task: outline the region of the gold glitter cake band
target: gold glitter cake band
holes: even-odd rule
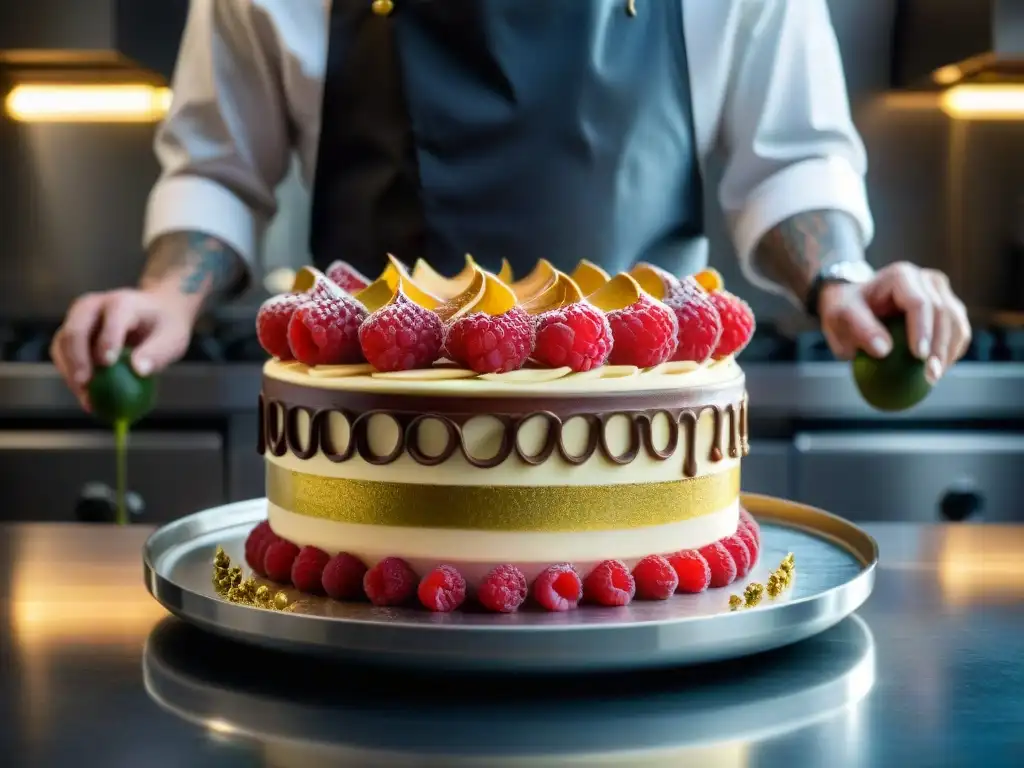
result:
[[[295,513],[344,523],[494,531],[571,532],[632,529],[674,523],[722,510],[737,500],[740,488],[740,468],[699,477],[659,483],[596,486],[442,486],[356,480],[307,474],[267,464],[267,494],[269,502]]]

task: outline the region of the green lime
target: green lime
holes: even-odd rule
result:
[[[146,415],[152,408],[155,397],[155,385],[152,378],[138,376],[130,364],[130,350],[125,349],[116,363],[110,366],[97,368],[88,386],[88,392],[94,414],[103,421],[111,425],[121,422],[127,425],[133,424]]]
[[[893,349],[885,359],[874,358],[862,351],[858,351],[853,362],[854,379],[863,398],[868,404],[881,411],[895,412],[911,408],[925,399],[932,389],[925,376],[925,363],[911,353],[907,337],[905,320],[902,316],[884,321],[893,341]]]

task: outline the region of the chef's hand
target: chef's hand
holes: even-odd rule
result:
[[[926,377],[933,383],[966,352],[971,338],[971,330],[965,306],[953,292],[946,274],[903,262],[889,265],[879,271],[871,281],[863,284],[830,284],[821,291],[818,308],[824,334],[834,354],[843,359],[850,359],[859,348],[875,357],[883,358],[892,350],[892,338],[878,318],[899,314],[905,314],[910,348],[915,355],[926,362]]]
[[[86,392],[95,365],[109,365],[116,361],[126,343],[133,347],[131,362],[137,374],[145,376],[160,370],[181,357],[187,349],[197,312],[197,302],[175,291],[161,290],[122,289],[103,293],[86,294],[72,304],[50,347],[51,358],[72,391],[86,410],[90,409]]]

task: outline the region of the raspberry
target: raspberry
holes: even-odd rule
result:
[[[636,595],[639,599],[648,600],[665,600],[675,593],[679,583],[679,577],[669,561],[663,557],[656,555],[644,557],[633,569],[633,576],[636,586]]]
[[[288,338],[291,350],[296,359],[308,365],[322,365],[355,363],[363,359],[358,337],[359,324],[368,316],[365,308],[357,301],[348,297],[319,299],[304,304],[295,311],[288,325]]]
[[[504,564],[496,567],[486,576],[477,593],[478,600],[488,610],[506,613],[515,612],[525,600],[529,592],[527,580],[522,571],[513,565]]]
[[[307,295],[299,293],[290,293],[271,297],[262,304],[257,313],[256,322],[257,338],[262,348],[269,354],[281,360],[290,360],[294,357],[288,342],[288,326],[292,316],[297,309],[310,300]]]
[[[713,355],[714,359],[722,359],[731,355],[738,355],[751,339],[755,328],[755,320],[753,312],[747,303],[738,297],[723,290],[708,294],[720,317],[723,331]]]
[[[537,318],[536,342],[533,356],[536,361],[552,368],[567,366],[577,372],[587,371],[605,364],[612,347],[612,331],[606,315],[593,305],[585,303],[574,303],[563,308],[542,313]]]
[[[364,591],[375,606],[393,606],[400,605],[408,601],[417,589],[417,576],[404,560],[394,557],[389,557],[379,562],[365,574],[363,582]]]
[[[610,364],[644,367],[657,365],[669,359],[675,350],[678,331],[678,324],[674,312],[662,303],[644,295],[639,300],[625,309],[608,312],[608,318],[613,336],[613,346],[609,359]]]
[[[698,550],[708,563],[711,573],[710,586],[716,588],[727,586],[735,580],[737,575],[737,569],[736,564],[729,552],[719,541]]]
[[[319,594],[323,593],[322,582],[322,574],[331,557],[325,552],[313,546],[304,546],[300,550],[293,563],[291,571],[291,582],[295,587],[303,592],[314,594]]]
[[[758,547],[760,547],[761,538],[759,525],[750,513],[746,509],[741,507],[739,511],[740,525],[742,527],[746,527],[755,537]]]
[[[303,291],[304,295],[313,300],[324,299],[335,299],[345,297],[346,293],[334,282],[322,273],[315,269],[307,267],[302,270],[304,279],[300,282],[310,282],[309,287]]]
[[[367,569],[364,563],[353,555],[343,552],[337,554],[329,560],[323,570],[321,581],[322,586],[327,595],[336,600],[354,600],[363,597],[363,582]]]
[[[584,594],[587,600],[606,606],[623,606],[631,603],[636,591],[636,584],[626,565],[619,560],[607,560],[598,564],[585,579],[584,586]]]
[[[325,273],[330,280],[344,291],[351,295],[356,293],[369,285],[371,281],[363,275],[351,265],[341,260],[336,260],[328,267]]]
[[[541,606],[550,611],[559,612],[575,609],[583,595],[583,586],[579,575],[570,564],[560,564],[547,567],[535,580],[533,586],[533,596]]]
[[[733,536],[722,539],[720,542],[729,553],[735,563],[736,571],[736,578],[744,578],[750,569],[752,564],[752,559],[750,551],[744,541],[734,534]]]
[[[267,547],[277,538],[271,529],[268,521],[264,520],[252,529],[245,542],[245,559],[252,571],[264,576],[263,561]]]
[[[759,544],[755,534],[752,529],[741,524],[738,528],[735,536],[741,540],[746,546],[749,553],[750,567],[752,568],[757,561],[759,550]]]
[[[710,359],[718,346],[722,333],[722,323],[717,310],[709,297],[692,277],[688,277],[679,283],[678,289],[666,303],[674,312],[678,323],[677,347],[671,359],[675,361],[691,361],[702,363]]]
[[[534,324],[532,318],[517,306],[501,315],[493,316],[480,313],[474,313],[458,319],[449,327],[445,345],[446,354],[457,363],[478,373],[499,373],[519,370],[534,351]]]
[[[466,581],[455,567],[448,565],[441,565],[423,577],[419,584],[417,592],[421,604],[428,609],[435,612],[450,612],[458,608],[464,601],[466,597]]]
[[[378,371],[410,370],[429,367],[439,358],[445,329],[437,314],[421,307],[408,299],[402,298],[397,302],[383,307],[370,315],[359,327],[358,335],[362,351],[367,361]]]
[[[705,591],[710,584],[712,575],[710,567],[707,561],[701,553],[695,550],[688,550],[666,556],[676,573],[679,580],[677,592],[696,594]]]
[[[299,552],[299,548],[294,544],[278,537],[274,542],[268,546],[264,557],[264,573],[267,578],[282,584],[290,583],[291,572],[293,564]]]

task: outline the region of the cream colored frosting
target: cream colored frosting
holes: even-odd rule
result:
[[[625,366],[607,366],[583,373],[573,373],[566,369],[557,369],[562,374],[556,377],[550,369],[526,369],[506,374],[479,376],[470,372],[442,365],[422,371],[402,371],[399,376],[367,373],[365,366],[331,366],[333,370],[325,373],[296,363],[271,360],[264,365],[264,376],[288,383],[321,389],[396,394],[467,397],[498,396],[511,397],[530,396],[555,390],[562,394],[595,395],[599,394],[674,390],[725,383],[741,378],[744,374],[734,359],[727,359],[697,366],[691,362],[665,363],[647,371]]]
[[[300,546],[311,545],[330,553],[345,551],[357,556],[371,567],[386,556],[402,557],[419,573],[425,573],[440,564],[454,564],[470,582],[479,580],[497,563],[517,564],[531,580],[550,564],[569,562],[585,572],[605,559],[621,559],[631,568],[644,556],[699,548],[733,534],[737,529],[739,500],[721,510],[675,523],[618,531],[560,532],[504,532],[430,528],[412,528],[344,523],[296,514],[269,502],[268,509],[270,525],[277,534]]]

